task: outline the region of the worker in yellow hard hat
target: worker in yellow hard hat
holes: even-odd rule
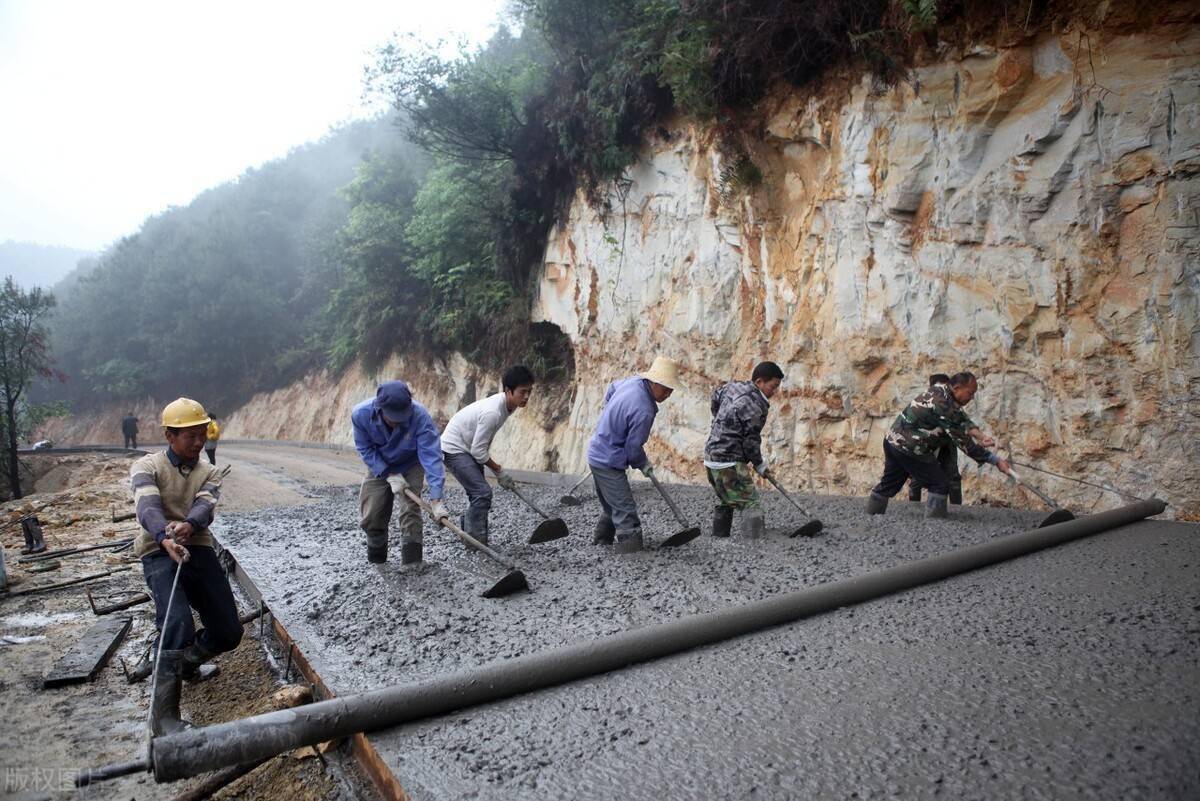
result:
[[[216,420],[215,416],[211,416],[206,432],[207,436],[205,447],[205,452],[210,463],[216,465],[216,449],[221,433],[221,429]]]
[[[216,673],[214,666],[204,664],[217,654],[234,649],[242,638],[242,626],[226,575],[217,558],[209,529],[220,494],[222,471],[199,458],[206,443],[210,417],[199,402],[181,397],[164,407],[162,421],[168,448],[135,460],[129,475],[141,531],[135,539],[134,553],[142,562],[145,578],[155,604],[158,639],[157,674],[151,701],[151,726],[155,735],[176,732],[189,725],[180,718],[181,679],[200,679]],[[193,621],[194,609],[204,626],[197,634]]]

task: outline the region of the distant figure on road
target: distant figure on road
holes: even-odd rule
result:
[[[207,425],[207,439],[205,447],[205,451],[211,464],[216,465],[216,451],[221,431],[214,416]]]
[[[961,408],[973,399],[978,389],[977,379],[971,372],[960,372],[951,377],[947,384],[936,384],[913,400],[896,419],[883,442],[884,470],[880,481],[870,493],[866,510],[868,514],[885,514],[888,502],[911,476],[928,490],[925,517],[930,518],[946,518],[950,480],[936,458],[942,447],[957,447],[979,463],[991,463],[1005,473],[1009,472],[1008,462],[986,448],[995,445],[993,438],[983,434]]]
[[[704,450],[704,463],[709,482],[717,496],[718,502],[713,514],[713,537],[730,537],[734,510],[739,508],[742,512],[740,536],[745,539],[760,539],[766,531],[760,497],[750,472],[750,466],[762,477],[772,475],[761,452],[761,434],[765,425],[770,406],[769,400],[778,389],[785,375],[776,363],[766,361],[755,366],[750,381],[733,381],[720,385],[712,394],[710,404],[713,418],[709,437]]]
[[[644,546],[640,519],[626,472],[631,466],[650,478],[653,474],[653,467],[644,449],[660,404],[668,399],[678,385],[678,364],[673,360],[659,355],[648,372],[609,384],[604,399],[604,406],[587,450],[587,458],[602,511],[594,532],[593,545],[614,545],[614,552],[621,554],[639,552]]]
[[[360,488],[360,526],[366,534],[368,563],[382,563],[387,561],[389,525],[395,502],[400,504],[401,566],[417,566],[423,563],[423,537],[420,507],[405,494],[406,489],[419,497],[424,480],[428,477],[431,515],[438,524],[450,516],[443,502],[444,468],[439,434],[430,414],[424,407],[412,400],[410,391],[405,381],[395,380],[379,385],[375,398],[364,401],[353,408],[351,418],[356,449],[369,471]]]
[[[485,465],[495,473],[498,483],[506,489],[515,488],[515,482],[491,456],[490,447],[495,436],[514,410],[527,406],[534,383],[533,373],[524,365],[515,365],[506,370],[502,377],[502,391],[472,403],[455,413],[440,438],[445,464],[466,491],[469,503],[468,511],[462,516],[462,527],[469,535],[485,544],[489,541],[489,515],[493,494],[484,474]]]
[[[137,449],[138,419],[131,410],[122,420],[122,430],[124,438],[124,449]]]

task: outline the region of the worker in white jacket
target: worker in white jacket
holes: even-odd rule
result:
[[[516,365],[506,370],[502,377],[502,392],[486,397],[463,408],[452,417],[441,436],[444,464],[464,488],[469,500],[469,509],[460,518],[462,527],[474,538],[486,544],[488,540],[488,520],[492,499],[492,490],[485,477],[483,467],[488,467],[495,473],[499,484],[510,490],[514,485],[513,480],[491,456],[490,450],[493,439],[514,410],[527,406],[535,379],[532,372],[524,365]]]

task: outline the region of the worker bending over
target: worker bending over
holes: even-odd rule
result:
[[[423,536],[419,505],[404,495],[407,489],[419,497],[424,479],[428,479],[432,518],[439,524],[449,516],[443,502],[444,472],[440,440],[435,424],[425,408],[412,400],[410,391],[405,381],[393,380],[379,385],[376,396],[360,403],[352,409],[351,418],[356,448],[369,471],[360,488],[360,525],[366,534],[368,563],[382,563],[387,561],[389,525],[395,502],[400,503],[401,565],[420,565],[423,560]]]
[[[969,372],[960,372],[951,377],[947,384],[936,384],[913,400],[897,418],[885,438],[883,445],[885,459],[883,475],[869,496],[867,510],[869,514],[885,513],[888,500],[900,490],[906,479],[913,478],[929,490],[925,517],[946,518],[950,479],[937,461],[937,452],[944,446],[955,446],[980,463],[989,462],[1006,474],[1009,470],[1008,462],[985,448],[994,444],[994,440],[982,433],[961,409],[975,397],[978,387],[975,376]]]
[[[710,405],[713,418],[704,453],[704,462],[708,479],[717,496],[718,502],[713,511],[712,534],[716,537],[730,537],[734,509],[742,510],[740,537],[747,539],[758,539],[765,533],[765,523],[759,493],[750,472],[751,467],[763,477],[771,475],[767,463],[761,453],[761,436],[770,407],[769,400],[779,388],[784,376],[779,366],[772,362],[761,362],[754,368],[750,381],[734,381],[723,384],[713,391]]]
[[[492,502],[492,490],[486,479],[483,468],[488,467],[495,473],[498,483],[506,489],[514,489],[516,483],[491,456],[490,448],[495,436],[514,410],[527,406],[535,379],[532,372],[524,365],[515,365],[506,370],[502,377],[502,391],[470,404],[457,412],[450,420],[441,436],[441,446],[446,466],[466,491],[469,503],[468,510],[460,518],[463,530],[485,545],[489,539],[489,514]]]
[[[159,633],[157,671],[151,703],[151,726],[154,736],[176,732],[191,725],[180,717],[181,679],[198,677],[202,664],[216,654],[236,648],[244,632],[226,575],[217,558],[209,529],[219,497],[222,473],[213,465],[198,458],[204,448],[209,417],[199,402],[181,397],[164,407],[162,421],[168,446],[165,450],[141,457],[131,467],[130,480],[141,530],[134,542],[134,553],[141,560],[145,578],[154,602],[156,623]],[[193,609],[199,616],[203,627],[197,634],[193,621]]]
[[[936,453],[936,460],[946,474],[949,486],[948,500],[951,505],[962,505],[962,481],[958,463],[958,448],[952,443],[941,446]],[[918,479],[910,477],[908,482],[909,486],[908,496],[910,501],[921,502],[922,485]],[[949,385],[951,379],[948,375],[939,373],[929,376],[929,387],[941,384]]]
[[[609,384],[604,399],[604,406],[587,450],[587,457],[602,510],[602,515],[595,528],[593,544],[614,544],[616,553],[631,553],[643,549],[643,539],[640,520],[626,473],[627,468],[634,467],[648,477],[653,476],[653,468],[644,449],[660,404],[670,396],[678,384],[678,364],[674,361],[659,355],[648,372]]]

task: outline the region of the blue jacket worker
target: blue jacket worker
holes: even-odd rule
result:
[[[387,562],[388,529],[395,501],[400,503],[401,565],[420,565],[423,559],[423,536],[419,505],[407,496],[406,490],[419,497],[424,480],[428,479],[431,515],[438,524],[449,516],[443,502],[444,471],[439,433],[428,411],[413,399],[405,381],[395,380],[380,384],[375,397],[362,402],[353,408],[351,416],[356,448],[367,468],[367,473],[360,490],[360,526],[366,534],[368,563]]]
[[[602,412],[587,450],[587,458],[603,513],[596,526],[593,544],[614,544],[616,553],[631,553],[643,549],[643,539],[640,520],[626,473],[627,468],[634,467],[650,478],[654,470],[644,449],[660,404],[670,396],[678,384],[678,364],[673,360],[659,355],[648,372],[613,383],[607,389]]]
[[[191,725],[180,718],[181,680],[205,678],[216,673],[215,667],[203,664],[215,655],[236,648],[244,632],[226,575],[217,558],[209,530],[220,495],[222,471],[198,457],[205,446],[209,416],[197,401],[181,397],[167,405],[161,414],[168,448],[136,459],[129,471],[137,518],[142,530],[134,540],[134,553],[142,562],[144,575],[154,602],[158,638],[157,668],[151,700],[151,728],[154,735],[171,734]],[[197,633],[193,621],[193,609],[199,615],[203,628]]]

